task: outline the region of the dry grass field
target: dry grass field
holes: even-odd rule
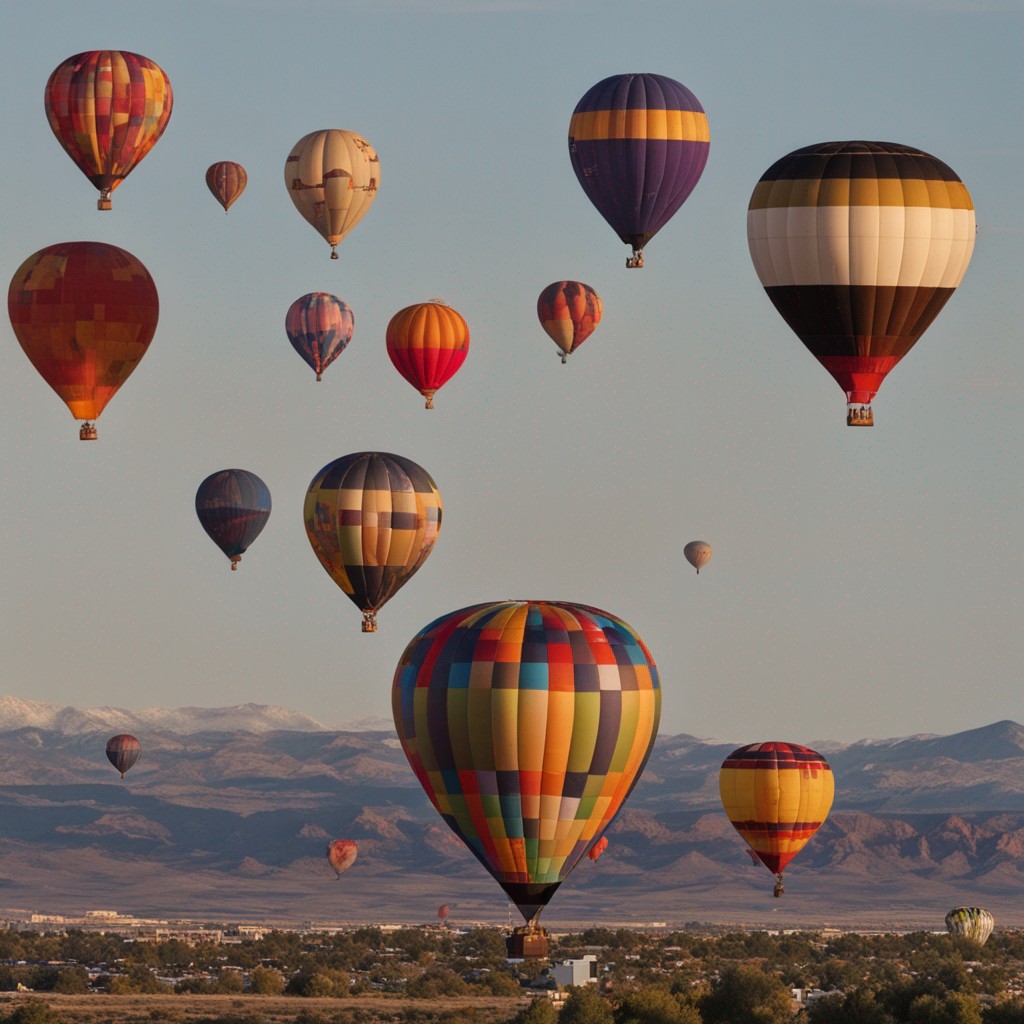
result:
[[[305,1024],[418,1024],[433,1021],[456,1021],[468,1024],[499,1024],[509,1019],[530,1000],[523,997],[444,997],[440,999],[410,999],[382,996],[344,998],[308,998],[275,996],[189,995],[64,995],[49,993],[5,993],[0,996],[0,1014],[6,1016],[29,999],[42,1002],[51,1008],[60,1024],[195,1024],[219,1020],[227,1024],[291,1024],[301,1015]]]

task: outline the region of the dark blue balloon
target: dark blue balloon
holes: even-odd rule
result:
[[[195,497],[196,512],[203,529],[230,560],[232,570],[236,569],[241,556],[258,536],[267,522],[271,509],[271,496],[266,484],[253,473],[238,469],[227,469],[213,473],[200,484]]]

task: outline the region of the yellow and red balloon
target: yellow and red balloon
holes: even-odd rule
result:
[[[468,353],[470,337],[467,322],[456,310],[440,300],[432,300],[406,307],[394,315],[388,325],[386,333],[387,351],[396,369],[426,399],[425,408],[433,409],[433,396],[461,367]]]
[[[778,877],[774,895],[781,896],[783,892],[782,875],[786,866],[802,849],[826,819],[834,797],[834,776],[825,758],[808,747],[785,742],[769,741],[743,746],[732,752],[721,765],[719,779],[721,800],[728,818],[759,860]]]

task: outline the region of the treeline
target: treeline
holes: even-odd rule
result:
[[[389,932],[370,927],[330,935],[271,932],[262,939],[227,945],[172,940],[147,944],[76,930],[60,936],[0,931],[0,990],[32,989],[36,992],[83,993],[98,989],[125,995],[158,992],[335,998],[338,1006],[327,1015],[296,1009],[296,1024],[551,1024],[556,1018],[563,1024],[781,1024],[796,1019],[802,1024],[1024,1024],[1024,932],[999,932],[984,947],[948,936],[922,932],[903,935],[775,935],[762,932],[707,934],[685,931],[654,937],[626,929],[591,929],[552,940],[552,960],[574,959],[592,953],[598,957],[599,984],[573,989],[557,1011],[546,993],[519,1011],[529,982],[555,984],[539,962],[508,963],[501,931],[482,927],[463,934],[436,928],[410,928]],[[22,1002],[0,1024],[58,1024],[44,1002]],[[501,1019],[477,1009],[451,1009],[453,996],[508,997],[508,1014]],[[265,1024],[258,1009],[189,1024]],[[344,1001],[360,994],[382,997],[373,1015]],[[797,1009],[791,989],[817,990],[815,1000]],[[395,994],[418,1003],[412,1008],[388,1009],[387,998]]]

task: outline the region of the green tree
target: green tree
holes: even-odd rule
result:
[[[482,976],[477,984],[488,993],[497,996],[516,996],[522,994],[522,989],[518,981],[507,972],[500,970],[491,970]]]
[[[242,975],[238,971],[222,970],[218,974],[213,987],[213,992],[219,994],[238,994],[243,992],[245,987]]]
[[[285,989],[287,993],[307,997],[335,997],[348,996],[350,989],[350,979],[346,972],[333,968],[321,968],[311,969],[307,968],[299,972],[289,980]]]
[[[278,995],[283,991],[285,983],[283,975],[275,969],[262,966],[258,966],[253,969],[250,975],[250,988],[253,993],[259,995]]]
[[[555,1024],[559,1019],[558,1014],[550,1000],[543,997],[533,999],[530,1004],[518,1012],[508,1024]]]
[[[614,1024],[612,1009],[608,1001],[601,997],[594,986],[574,986],[571,990],[558,1017],[560,1024]]]
[[[64,994],[83,994],[89,992],[89,978],[87,970],[80,966],[61,969],[58,973],[53,985],[53,992]]]
[[[1024,998],[1018,997],[998,1002],[985,1007],[982,1012],[983,1024],[1024,1024]]]
[[[969,994],[958,992],[946,992],[942,996],[924,995],[914,1000],[909,1009],[909,1021],[913,1024],[982,1024],[982,1016],[977,998]]]
[[[433,999],[443,996],[456,996],[465,995],[469,991],[466,983],[451,970],[434,968],[411,980],[406,987],[406,993],[410,998]]]
[[[41,1000],[35,999],[29,999],[19,1005],[6,1019],[6,1024],[60,1024],[60,1017],[48,1004]]]
[[[700,1012],[692,1005],[679,1000],[668,989],[658,986],[646,986],[624,994],[614,1011],[614,1024],[701,1024]]]
[[[782,1024],[792,1016],[793,1004],[789,990],[778,978],[754,967],[744,965],[729,968],[713,983],[710,993],[699,1003],[701,1015],[706,1024]]]
[[[895,1024],[894,1019],[876,999],[874,993],[867,989],[859,988],[845,994],[834,994],[817,1000],[809,1006],[807,1014],[808,1024]]]

